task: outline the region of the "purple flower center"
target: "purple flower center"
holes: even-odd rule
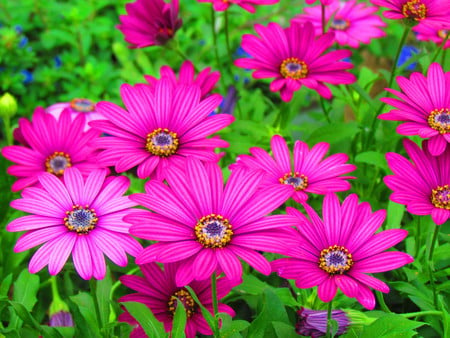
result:
[[[427,8],[425,4],[423,4],[421,0],[408,0],[402,7],[402,14],[406,17],[404,18],[411,19],[417,21],[418,21],[422,20],[426,18],[427,10]]]
[[[297,172],[294,173],[290,172],[283,176],[279,179],[280,183],[292,185],[295,189],[297,191],[306,189],[308,185],[308,178],[304,175]]]
[[[450,109],[448,108],[443,108],[439,109],[434,109],[430,114],[428,118],[428,123],[430,127],[436,130],[441,134],[443,134],[450,133]]]
[[[442,39],[446,39],[448,34],[449,34],[450,31],[442,29],[443,30],[439,30],[437,33],[438,37],[440,37]]]
[[[290,58],[285,59],[280,66],[280,73],[284,78],[299,79],[304,78],[307,76],[308,72],[308,68],[305,62],[300,60],[299,59],[294,57],[290,57]]]
[[[95,110],[95,103],[92,101],[88,99],[81,99],[75,98],[77,99],[73,99],[70,103],[71,108],[76,111],[85,113],[92,112]]]
[[[67,154],[63,152],[54,152],[52,155],[48,156],[45,163],[46,171],[53,174],[58,176],[63,175],[65,169],[72,166],[70,156]]]
[[[172,132],[167,129],[158,128],[151,133],[147,134],[146,145],[146,149],[154,155],[162,157],[167,157],[173,154],[177,151],[179,144],[179,140],[176,133]]]
[[[350,21],[345,19],[334,18],[331,24],[331,27],[336,30],[343,30],[347,29],[350,25]]]
[[[450,210],[450,188],[447,184],[443,186],[438,186],[437,188],[432,190],[431,201],[434,206],[438,208],[449,210]]]
[[[196,309],[196,305],[194,300],[186,289],[183,289],[176,291],[170,298],[168,302],[168,310],[170,313],[170,315],[174,316],[177,306],[179,300],[184,306],[186,311],[187,318],[189,318],[195,313]]]
[[[94,229],[98,221],[98,219],[94,209],[90,208],[87,204],[84,208],[79,205],[75,205],[71,208],[74,209],[66,212],[66,216],[64,219],[64,223],[67,228],[71,231],[77,232],[80,235],[89,233],[93,229]]]
[[[354,262],[353,261],[351,253],[343,246],[333,245],[321,251],[319,261],[319,267],[326,272],[330,274],[342,274],[350,269]]]
[[[230,242],[233,235],[232,226],[227,219],[220,215],[210,214],[200,219],[195,227],[195,233],[198,242],[207,248],[221,248],[225,246]]]

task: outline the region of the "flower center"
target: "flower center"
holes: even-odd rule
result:
[[[307,76],[308,72],[308,68],[305,62],[298,59],[299,58],[292,57],[291,58],[285,59],[282,63],[280,67],[280,71],[281,75],[285,78],[298,79],[304,78]]]
[[[289,172],[279,179],[280,183],[284,184],[288,184],[292,185],[295,189],[297,191],[306,189],[308,185],[308,178],[304,175],[297,172],[293,173]]]
[[[333,245],[321,251],[320,256],[319,263],[319,267],[326,272],[330,274],[342,274],[350,269],[354,262],[353,261],[352,256],[344,246]]]
[[[201,218],[195,227],[195,232],[198,242],[206,248],[221,248],[226,246],[230,242],[233,235],[232,226],[227,219],[220,215],[211,214]]]
[[[179,144],[179,140],[176,133],[172,132],[167,129],[158,128],[152,132],[147,135],[146,144],[146,149],[151,153],[158,156],[163,157],[167,157],[173,154],[177,151]]]
[[[443,30],[439,30],[437,33],[438,36],[443,39],[446,39],[448,34],[449,34],[450,31],[442,29]]]
[[[436,130],[441,134],[443,134],[450,133],[450,109],[448,108],[444,108],[440,109],[434,109],[430,114],[428,118],[428,123],[430,127]]]
[[[56,175],[59,176],[63,175],[65,169],[72,166],[70,156],[67,154],[63,152],[54,152],[52,155],[48,156],[45,162],[46,170],[48,172]]]
[[[81,235],[81,234],[85,234],[89,233],[93,228],[94,230],[96,223],[97,225],[98,219],[95,210],[91,208],[87,205],[83,207],[79,205],[73,205],[72,210],[66,212],[66,216],[64,219],[64,224],[70,231],[74,231]]]
[[[336,30],[343,30],[347,29],[350,25],[350,21],[345,19],[339,19],[335,18],[335,20],[334,18],[331,24],[331,27]]]
[[[172,37],[174,33],[173,29],[166,27],[159,27],[158,32],[162,34],[166,34],[167,36]]]
[[[95,103],[92,101],[88,99],[84,99],[74,98],[70,103],[70,107],[74,110],[78,112],[88,113],[89,112],[93,112],[95,109]]]
[[[427,11],[425,4],[423,4],[421,0],[408,0],[402,7],[402,13],[405,17],[413,20],[418,21],[425,19]]]
[[[432,190],[431,201],[434,206],[438,208],[449,210],[450,210],[450,187],[449,185],[445,185],[443,186],[439,186],[435,189]]]
[[[186,312],[187,318],[189,318],[195,313],[196,307],[195,302],[189,293],[186,289],[183,289],[176,291],[170,298],[168,302],[168,310],[174,317],[178,302],[179,301],[184,305]]]

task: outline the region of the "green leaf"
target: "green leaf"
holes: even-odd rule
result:
[[[4,278],[0,285],[0,296],[7,296],[8,293],[12,282],[12,273],[11,273],[5,278]]]
[[[112,284],[110,270],[108,269],[104,279],[97,281],[96,290],[96,300],[98,305],[100,318],[101,327],[105,327],[109,321],[110,311],[110,298],[109,300]]]
[[[178,299],[177,298],[176,308],[174,317],[173,321],[172,334],[172,338],[184,338],[186,337],[185,333],[185,329],[187,320],[186,314],[186,310],[183,303]]]
[[[213,332],[216,330],[215,325],[215,320],[213,316],[208,309],[205,308],[195,293],[193,289],[189,286],[185,286],[185,287],[189,292],[191,296],[199,307],[200,307],[202,314],[209,326]]]
[[[385,171],[386,172],[388,172],[387,161],[386,163],[385,155],[379,152],[375,151],[368,151],[366,152],[362,152],[355,156],[355,162],[364,163],[368,164],[373,165]]]
[[[154,315],[147,306],[141,303],[135,302],[125,302],[121,304],[123,304],[127,310],[139,323],[142,327],[146,334],[150,337],[166,337],[168,336],[164,329],[163,323],[159,322]]]
[[[100,333],[97,326],[92,327],[82,314],[78,305],[69,298],[68,304],[70,309],[70,312],[73,318],[74,323],[76,323],[75,328],[75,337],[98,337]],[[91,311],[94,309],[92,307]]]
[[[409,320],[399,315],[395,314],[386,314],[378,319],[370,325],[365,327],[360,337],[362,338],[385,337],[389,337],[393,338],[400,337],[411,337],[417,334],[414,329],[419,327],[425,324],[425,323]]]
[[[31,327],[36,330],[41,331],[41,329],[40,325],[23,304],[13,301],[9,301],[10,306],[11,305],[15,312],[18,316],[23,322]]]
[[[26,268],[19,274],[19,275],[14,285],[14,291],[13,300],[24,305],[25,308],[29,311],[31,311],[37,301],[36,295],[38,291],[39,287],[39,276],[35,274],[30,274]]]
[[[401,227],[401,221],[403,217],[405,209],[405,205],[398,204],[392,201],[389,201],[388,204],[387,212],[387,216],[386,229],[396,229]]]
[[[95,311],[95,305],[91,295],[85,292],[80,292],[79,294],[70,297],[70,300],[78,306],[79,313],[80,313],[86,322],[89,329],[95,333],[95,336],[100,336],[98,321]]]
[[[249,327],[250,323],[244,320],[236,320],[232,321],[232,319],[230,315],[226,313],[220,313],[219,316],[220,319],[222,324],[220,330],[220,337],[223,338],[240,337],[242,336],[238,333]]]
[[[318,128],[310,135],[306,142],[309,144],[313,145],[320,142],[327,142],[333,144],[338,142],[342,140],[349,139],[353,138],[359,131],[358,125],[355,121],[351,121],[346,123],[342,122],[335,123]]]
[[[300,336],[296,333],[295,329],[296,328],[291,325],[281,322],[276,321],[272,322],[273,327],[278,338],[295,338]]]
[[[243,282],[239,285],[234,288],[235,291],[240,293],[247,294],[255,295],[259,295],[263,293],[265,289],[269,287],[269,285],[265,283],[260,280],[255,276],[254,275],[246,274],[247,275],[243,275]]]

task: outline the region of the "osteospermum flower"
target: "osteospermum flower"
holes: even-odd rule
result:
[[[125,220],[133,224],[130,230],[133,235],[145,239],[159,241],[146,248],[137,258],[137,264],[155,262],[167,263],[181,261],[176,274],[176,284],[182,286],[194,280],[203,280],[208,278],[216,271],[223,271],[228,278],[233,281],[240,280],[242,273],[240,258],[265,275],[270,274],[270,266],[266,258],[256,251],[277,252],[294,241],[291,226],[297,220],[293,217],[285,215],[266,216],[284,202],[292,192],[288,186],[282,187],[268,187],[263,195],[256,192],[263,175],[248,171],[234,171],[224,188],[221,170],[216,164],[208,163],[204,165],[196,159],[189,159],[183,168],[171,171],[166,179],[169,185],[153,180],[146,183],[146,194],[134,194],[129,198],[154,212],[142,210],[139,214],[128,216]]]
[[[141,48],[156,45],[163,45],[174,36],[175,32],[182,26],[182,20],[178,18],[179,10],[179,0],[171,0],[168,4],[163,0],[136,0],[135,2],[126,4],[127,15],[120,15],[121,24],[115,26],[125,35],[125,41],[129,43],[129,48]]]
[[[46,112],[52,115],[58,120],[63,110],[67,109],[71,112],[72,120],[76,118],[80,114],[85,115],[85,125],[84,130],[86,131],[91,127],[87,124],[93,120],[97,120],[106,119],[100,113],[95,110],[95,103],[89,99],[81,98],[76,98],[68,102],[63,102],[54,104],[46,108]]]
[[[91,171],[100,167],[96,162],[96,149],[92,145],[99,135],[99,131],[91,130],[84,132],[85,120],[84,115],[80,115],[72,121],[70,111],[66,110],[61,115],[58,121],[51,115],[41,108],[34,111],[32,122],[24,118],[19,119],[19,128],[14,132],[24,146],[15,145],[4,147],[2,153],[7,159],[18,164],[8,167],[8,174],[19,177],[12,187],[12,191],[18,191],[26,187],[37,184],[39,175],[46,172],[62,177],[67,167],[77,167],[85,177]]]
[[[254,58],[240,58],[235,61],[235,65],[247,69],[256,69],[251,76],[255,78],[275,78],[270,85],[270,90],[274,92],[279,91],[283,101],[290,101],[294,91],[299,90],[303,85],[316,91],[322,96],[328,99],[332,98],[332,93],[325,83],[336,84],[348,84],[356,81],[356,77],[344,70],[354,67],[351,63],[338,61],[352,55],[350,50],[338,50],[323,54],[334,42],[334,33],[326,33],[316,39],[313,25],[308,22],[303,25],[297,22],[291,22],[291,26],[284,29],[276,23],[271,23],[266,27],[259,24],[255,24],[255,29],[261,38],[248,34],[243,35],[241,47]]]
[[[329,144],[325,143],[319,143],[310,149],[307,144],[301,141],[296,141],[293,150],[293,156],[291,156],[289,149],[283,137],[276,135],[271,138],[271,146],[273,158],[263,149],[255,147],[250,149],[252,156],[248,155],[242,155],[238,156],[237,162],[229,167],[233,170],[243,168],[265,172],[264,178],[260,184],[261,190],[265,194],[266,187],[273,186],[283,188],[287,185],[290,189],[292,198],[299,203],[305,202],[308,198],[308,193],[324,194],[328,192],[344,191],[350,189],[350,184],[347,179],[355,177],[341,176],[356,169],[355,165],[347,164],[348,156],[342,153],[332,155],[325,159],[323,159],[329,148]]]
[[[389,166],[395,175],[385,176],[384,181],[393,192],[389,198],[396,203],[407,205],[407,212],[417,215],[431,215],[434,222],[438,225],[445,223],[450,217],[450,147],[447,147],[446,151],[438,156],[433,156],[429,150],[430,142],[424,141],[422,151],[416,144],[409,140],[404,140],[403,144],[407,153],[411,159],[412,163],[402,156],[395,153],[388,153],[386,156]]]
[[[138,292],[120,297],[119,302],[126,302],[130,301],[143,303],[151,310],[157,319],[164,324],[166,332],[172,331],[172,324],[177,305],[177,299],[182,302],[186,310],[187,320],[185,332],[187,338],[194,338],[198,332],[204,335],[211,335],[212,332],[202,314],[201,310],[189,293],[185,286],[190,286],[198,297],[201,304],[213,315],[212,293],[210,281],[194,281],[182,287],[177,286],[175,282],[175,276],[178,268],[178,264],[164,264],[164,271],[155,263],[150,263],[139,266],[144,276],[126,275],[120,277],[120,281],[126,286]],[[219,300],[228,294],[231,290],[233,286],[226,278],[219,278],[217,281],[217,298]],[[119,316],[119,321],[131,323],[129,324],[133,325],[139,324],[127,311]],[[219,312],[223,312],[233,316],[235,315],[234,309],[224,304],[220,303],[218,305]],[[132,332],[132,337],[139,337],[139,333],[144,334],[142,327],[138,325],[136,329]]]
[[[430,26],[443,25],[448,26],[448,22],[450,15],[450,8],[447,0],[371,0],[372,3],[379,6],[388,8],[389,10],[383,12],[383,14],[386,18],[391,19],[403,20],[410,25],[416,25],[418,24]]]
[[[7,225],[7,230],[12,232],[27,231],[18,240],[14,248],[14,252],[22,252],[39,245],[43,244],[35,253],[29,263],[29,273],[36,273],[48,264],[49,274],[54,275],[60,272],[71,253],[74,266],[79,275],[86,280],[92,278],[101,279],[105,277],[106,269],[104,254],[119,266],[127,266],[127,253],[136,256],[142,249],[141,245],[127,233],[130,225],[122,220],[124,216],[136,212],[138,209],[128,209],[136,205],[126,196],[122,196],[129,186],[129,180],[125,177],[106,177],[107,170],[94,170],[85,180],[77,168],[67,168],[64,177],[64,183],[52,174],[44,173],[38,177],[43,188],[32,187],[25,189],[22,193],[22,198],[11,202],[11,207],[33,214],[18,218]]]
[[[401,92],[388,88],[385,89],[399,98],[383,98],[380,100],[398,109],[380,115],[379,118],[386,120],[402,121],[406,122],[397,127],[397,133],[404,135],[418,135],[423,138],[429,138],[429,149],[432,154],[436,156],[444,152],[447,145],[450,141],[450,72],[444,72],[441,66],[436,63],[432,63],[428,70],[427,77],[417,72],[413,73],[409,79],[402,77],[397,77],[397,82],[401,90]]]
[[[207,2],[212,3],[215,11],[224,11],[228,9],[230,5],[235,4],[241,7],[251,13],[255,12],[254,5],[270,5],[278,3],[281,0],[196,0],[202,3]]]
[[[417,39],[421,41],[431,41],[444,49],[450,48],[450,39],[446,37],[450,34],[450,30],[442,29],[436,26],[436,27],[430,26],[432,27],[420,25],[413,29],[416,34]],[[446,41],[444,46],[442,44]]]
[[[393,251],[383,252],[403,240],[407,235],[407,231],[402,229],[391,229],[374,234],[380,227],[386,216],[385,209],[372,213],[370,205],[365,202],[358,205],[358,197],[354,194],[347,197],[341,205],[335,194],[327,194],[324,199],[323,206],[323,221],[311,207],[304,205],[310,220],[294,208],[288,208],[286,213],[298,217],[302,222],[298,229],[300,235],[297,244],[293,248],[286,247],[285,254],[291,257],[276,260],[271,263],[274,270],[282,277],[296,280],[296,285],[300,288],[310,288],[318,285],[318,297],[324,302],[330,302],[335,296],[338,288],[348,297],[357,299],[365,308],[372,310],[375,305],[375,299],[370,287],[385,293],[390,292],[387,284],[367,274],[387,271],[395,269],[412,262],[413,258],[405,253]]]
[[[302,307],[297,311],[298,317],[298,321],[296,325],[296,332],[300,335],[315,338],[323,337],[327,332],[328,319],[326,310],[313,310]],[[340,310],[332,310],[331,315],[331,319],[336,321],[338,325],[335,335],[341,335],[345,333],[350,325],[350,319],[344,311]]]
[[[212,72],[210,67],[208,67],[199,72],[196,77],[194,67],[191,61],[187,60],[183,62],[180,68],[178,78],[174,71],[171,67],[167,66],[162,66],[160,69],[160,78],[166,78],[170,80],[173,85],[180,84],[184,84],[189,85],[194,84],[199,86],[201,90],[201,97],[204,98],[209,94],[219,80],[220,78],[220,72],[216,71]],[[154,88],[156,84],[160,80],[155,77],[148,75],[144,75],[146,81]]]
[[[358,3],[354,0],[342,3],[338,0],[334,0],[330,5],[325,8],[325,19],[329,25],[328,32],[335,32],[335,39],[338,44],[343,46],[347,45],[354,48],[358,48],[361,43],[369,44],[371,39],[385,36],[385,33],[379,28],[387,26],[378,16],[374,14],[378,9],[377,7],[369,6],[363,3]],[[304,8],[304,13],[297,16],[292,20],[302,23],[309,21],[314,25],[316,35],[322,34],[322,9],[320,5],[318,6]]]

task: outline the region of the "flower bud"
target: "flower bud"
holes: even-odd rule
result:
[[[0,97],[0,116],[4,118],[9,118],[13,117],[16,113],[18,108],[16,99],[11,94],[7,93],[4,94],[4,95]]]

